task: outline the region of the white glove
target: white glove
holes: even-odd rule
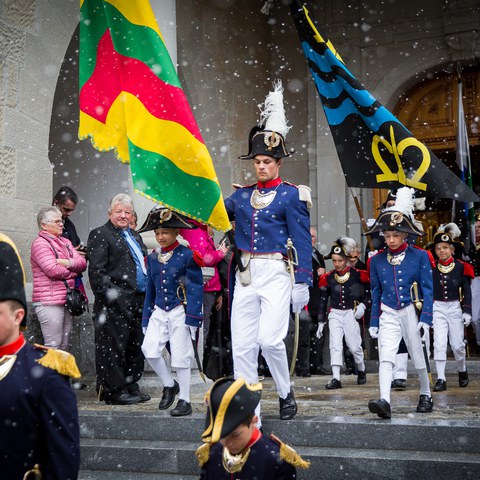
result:
[[[196,336],[198,329],[198,327],[188,326],[188,327],[190,334],[192,340],[196,340]]]
[[[463,313],[462,316],[463,323],[465,327],[468,327],[470,325],[471,321],[471,315],[467,313]]]
[[[378,250],[372,250],[374,251],[369,251],[368,254],[368,258],[370,258],[377,254],[378,252]]]
[[[364,304],[362,303],[361,303],[357,305],[355,313],[355,319],[361,319],[364,315],[366,308]]]
[[[145,336],[147,329],[147,327],[142,327],[143,336],[144,334]]]
[[[319,322],[318,325],[316,333],[316,337],[317,339],[321,339],[323,335],[323,331],[325,324],[325,322]]]
[[[372,339],[374,339],[378,338],[379,332],[379,328],[377,327],[369,327],[368,331]]]
[[[298,313],[308,304],[309,298],[309,292],[308,285],[304,283],[296,283],[293,288],[292,293],[291,301],[292,305],[292,309],[294,313]]]
[[[424,322],[419,322],[417,325],[417,331],[420,333],[421,337],[422,340],[425,341],[429,333],[429,324],[428,324]],[[422,331],[423,329],[423,333],[422,335]]]

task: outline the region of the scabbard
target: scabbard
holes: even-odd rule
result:
[[[290,376],[293,376],[295,369],[298,351],[299,336],[300,314],[299,312],[298,312],[294,314],[295,331],[294,329],[294,341],[292,357],[290,368]]]
[[[196,340],[192,338],[191,340],[195,358],[199,372],[200,375],[203,381],[206,383],[206,379],[204,374],[203,371],[199,356],[197,344]]]
[[[433,381],[429,359],[427,350],[426,343],[423,339],[422,342],[422,347],[425,361],[427,370],[428,377],[429,379],[430,385],[433,385]]]

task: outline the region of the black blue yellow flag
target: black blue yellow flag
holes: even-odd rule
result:
[[[320,34],[305,6],[301,6],[297,0],[293,0],[290,6],[304,53],[306,57],[331,131],[346,180],[349,187],[373,188],[396,188],[407,186],[418,190],[417,195],[439,198],[449,198],[466,202],[480,201],[479,197],[463,182],[426,146],[414,137],[410,131],[387,109],[370,94],[348,69],[328,38]]]

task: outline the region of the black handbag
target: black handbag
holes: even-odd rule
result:
[[[65,280],[63,281],[67,289],[66,300],[66,307],[69,312],[72,316],[79,316],[86,312],[88,308],[88,303],[83,293],[80,289],[76,288],[70,288]]]

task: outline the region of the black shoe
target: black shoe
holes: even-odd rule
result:
[[[182,416],[187,416],[192,414],[192,409],[191,404],[185,401],[186,400],[179,399],[179,400],[176,406],[172,411],[171,409],[170,415],[175,417]]]
[[[297,411],[297,404],[294,397],[293,391],[292,389],[285,399],[279,398],[280,412],[280,419],[287,420],[292,419],[296,415]]]
[[[466,370],[463,372],[458,372],[459,380],[459,386],[461,387],[465,387],[469,384],[469,380],[468,371]]]
[[[342,388],[342,386],[341,381],[335,378],[333,378],[329,383],[325,385],[325,388],[330,390],[331,389],[337,389]]]
[[[175,397],[179,392],[179,385],[174,379],[174,386],[172,387],[165,387],[163,388],[162,397],[158,407],[160,410],[164,410],[169,408],[173,403],[175,399]]]
[[[394,379],[391,384],[391,388],[397,390],[406,390],[406,379]]]
[[[433,389],[434,392],[444,391],[448,389],[447,388],[446,381],[442,379],[437,379],[437,380]]]
[[[380,418],[385,419],[391,419],[391,408],[389,403],[385,399],[381,398],[377,400],[370,400],[368,404],[369,411],[372,413],[376,413]]]
[[[416,411],[422,413],[432,412],[433,408],[433,400],[431,396],[427,395],[420,395],[419,402]]]
[[[366,375],[365,371],[358,371],[357,382],[358,385],[364,385],[367,381]]]
[[[308,378],[306,377],[311,377],[311,373],[308,371],[300,371],[295,374],[299,377],[303,377]]]
[[[141,398],[141,402],[145,402],[150,400],[151,396],[145,393],[141,392],[139,387],[137,383],[133,383],[126,386],[129,394],[137,396]]]
[[[135,395],[132,395],[126,392],[124,392],[112,397],[108,398],[107,396],[105,399],[105,403],[111,405],[131,405],[139,403],[142,401],[140,397]]]

